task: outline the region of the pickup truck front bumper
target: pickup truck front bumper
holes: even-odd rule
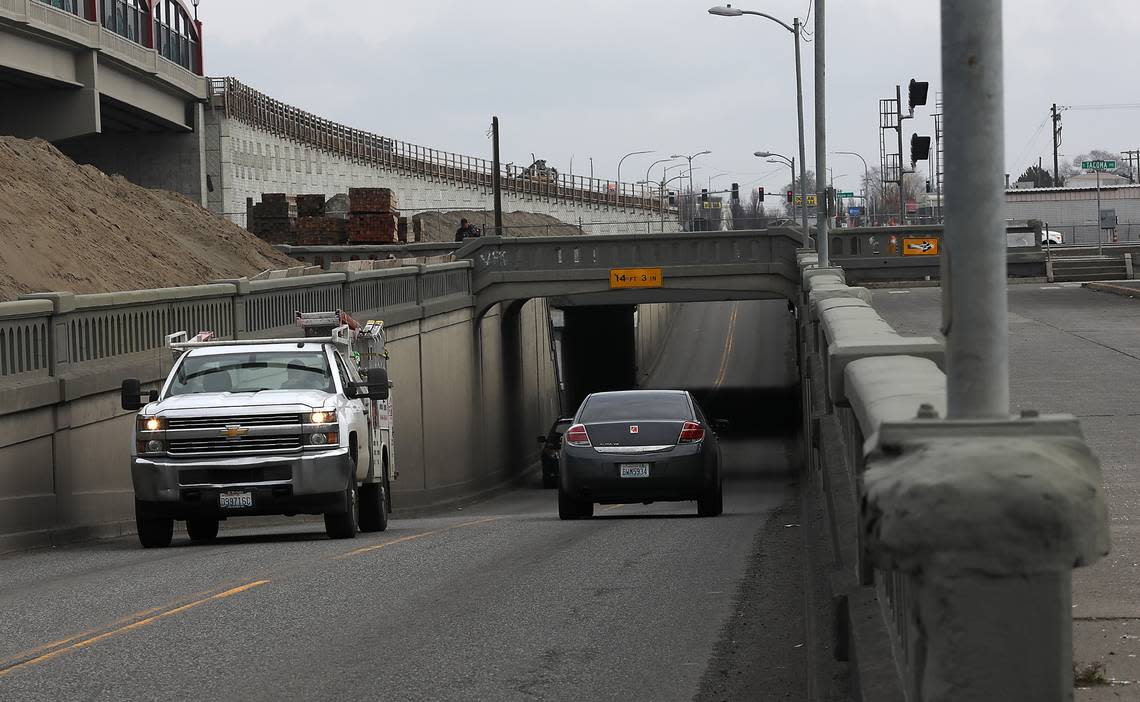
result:
[[[354,467],[347,448],[297,455],[202,458],[132,457],[132,476],[136,501],[139,511],[149,516],[183,519],[198,517],[225,517],[229,516],[315,514],[343,512],[346,507],[345,491]],[[251,493],[252,506],[222,508],[221,493]]]

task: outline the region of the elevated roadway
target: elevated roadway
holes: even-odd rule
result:
[[[717,699],[801,699],[805,688],[800,554],[791,442],[744,424],[724,443],[726,511],[719,519],[696,519],[694,504],[680,503],[608,507],[586,522],[559,522],[553,492],[537,489],[537,481],[462,510],[394,520],[388,532],[347,542],[327,541],[319,522],[254,528],[224,525],[219,544],[193,547],[181,536],[171,550],[143,551],[131,537],[0,558],[5,579],[0,608],[8,614],[0,648],[0,696],[9,699],[260,699],[307,698],[658,700]],[[646,384],[722,389],[777,385],[794,377],[790,356],[792,328],[782,300],[685,305]],[[765,626],[741,631],[739,617],[744,612]]]

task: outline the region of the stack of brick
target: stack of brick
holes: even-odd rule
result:
[[[247,198],[247,230],[270,244],[296,244],[296,229],[290,213],[289,201],[285,193],[262,193],[260,204],[254,204],[251,198]]]
[[[344,244],[347,236],[346,222],[342,219],[326,216],[326,200],[323,194],[301,195],[296,196],[298,217],[297,222],[297,245],[302,246],[327,246]]]
[[[399,213],[396,207],[396,199],[393,192],[386,188],[350,188],[348,193],[349,205],[349,214],[347,226],[349,244],[373,244],[394,243],[397,239],[399,228]]]

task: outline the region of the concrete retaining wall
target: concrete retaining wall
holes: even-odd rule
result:
[[[75,296],[57,294],[41,299],[0,304],[0,518],[0,551],[133,532],[133,499],[129,468],[129,439],[133,414],[119,409],[120,380],[135,376],[155,386],[169,369],[170,353],[153,341],[176,330],[220,329],[224,337],[272,336],[290,332],[276,320],[276,313],[315,295],[335,306],[348,299],[382,300],[380,308],[350,310],[359,318],[381,318],[389,321],[390,367],[396,406],[394,508],[398,511],[469,498],[517,476],[538,459],[538,445],[518,439],[544,433],[559,412],[547,306],[542,300],[530,301],[517,310],[512,333],[507,336],[498,306],[476,320],[469,292],[468,263],[395,269],[364,274],[334,274],[252,283],[245,281],[170,290]],[[413,292],[407,300],[396,294],[406,287]]]
[[[222,110],[206,108],[206,170],[212,188],[207,197],[209,209],[245,227],[246,197],[258,201],[264,192],[283,192],[291,195],[309,193],[331,195],[346,192],[349,187],[384,187],[392,189],[397,195],[399,208],[406,212],[436,208],[459,209],[491,209],[493,205],[490,187],[457,183],[438,178],[386,169],[298,143],[226,116]],[[625,233],[633,222],[658,221],[659,213],[643,209],[572,201],[539,195],[503,191],[502,202],[505,211],[525,211],[550,215],[570,224],[598,222],[613,223],[612,232],[603,227],[590,228],[590,233]]]

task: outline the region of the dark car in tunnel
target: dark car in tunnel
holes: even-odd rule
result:
[[[722,511],[721,455],[715,429],[723,428],[723,422],[710,423],[690,394],[682,390],[634,390],[592,393],[584,399],[564,437],[560,457],[558,500],[559,515],[563,520],[592,517],[595,503],[610,504],[697,500],[699,516],[718,516]]]
[[[564,433],[573,421],[572,418],[563,418],[555,421],[547,434],[538,437],[538,443],[542,446],[541,452],[542,483],[544,488],[548,489],[556,487],[558,483],[559,465],[559,456]]]

